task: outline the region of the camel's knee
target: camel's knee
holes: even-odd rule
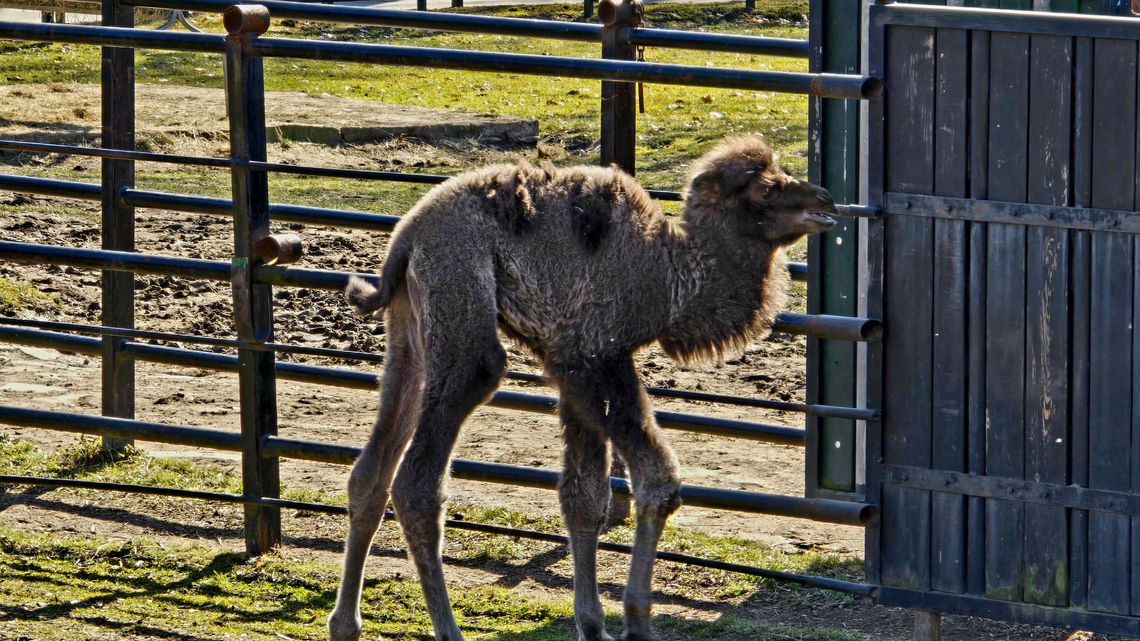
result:
[[[559,485],[559,497],[562,512],[567,529],[571,532],[581,532],[598,533],[604,528],[609,510],[610,494],[607,478],[605,483],[588,483],[565,474]]]
[[[362,455],[354,465],[350,473],[347,484],[348,506],[350,517],[354,518],[372,515],[377,516],[382,514],[385,507],[387,487],[381,487],[381,470],[374,459]]]
[[[655,470],[639,483],[635,481],[634,498],[637,509],[638,518],[665,519],[676,511],[682,504],[680,493],[680,480],[676,467],[671,464]]]
[[[432,531],[439,529],[439,521],[442,514],[444,500],[435,484],[425,484],[422,478],[406,478],[401,475],[397,477],[393,485],[391,494],[397,517],[406,533],[418,532],[423,528],[428,528]]]

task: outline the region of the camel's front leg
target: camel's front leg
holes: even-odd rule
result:
[[[558,487],[562,511],[568,532],[574,568],[574,613],[579,641],[613,641],[605,631],[604,616],[597,585],[596,557],[599,534],[605,525],[610,494],[608,473],[609,465],[609,448],[605,436],[597,427],[580,419],[570,404],[562,403],[561,408],[564,444],[564,468]],[[574,392],[563,387],[563,397]]]
[[[610,438],[629,467],[633,487],[636,519],[634,544],[629,577],[623,599],[626,627],[623,638],[628,641],[656,639],[651,620],[652,576],[657,546],[667,519],[680,505],[677,460],[653,420],[645,393],[629,355],[618,358],[593,359],[568,371],[566,379],[575,391],[571,399],[563,399],[582,416],[588,415]]]

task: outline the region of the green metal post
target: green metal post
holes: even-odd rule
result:
[[[859,101],[813,98],[809,102],[809,180],[828,188],[839,203],[857,203],[859,195]],[[812,238],[808,246],[808,313],[857,316],[858,226],[853,219],[842,219],[833,232]],[[866,8],[863,0],[810,0],[810,72],[860,73],[862,17]],[[808,416],[805,489],[809,496],[856,492],[856,423],[852,420]],[[856,346],[852,343],[808,338],[807,402],[854,406],[856,402]]]

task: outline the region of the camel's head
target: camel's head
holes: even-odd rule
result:
[[[711,217],[741,236],[761,239],[779,246],[789,245],[806,235],[827,231],[835,225],[835,220],[827,215],[837,213],[833,198],[826,189],[791,177],[780,168],[766,143],[757,136],[742,136],[727,139],[696,162],[687,197],[687,217],[701,225],[712,223]]]

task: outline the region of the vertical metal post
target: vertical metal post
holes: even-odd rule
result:
[[[583,0],[583,19],[589,19],[593,16],[594,12],[594,4],[593,0]]]
[[[419,11],[427,11],[427,0],[417,0],[416,5],[416,9]]]
[[[134,49],[103,47],[101,51],[102,144],[105,148],[133,150],[135,141]],[[133,160],[102,159],[101,168],[101,209],[102,249],[134,251],[134,209],[124,204],[120,197],[123,190],[134,187],[135,169]],[[125,339],[106,336],[102,340],[102,379],[101,402],[103,415],[124,418],[134,418],[135,402],[134,362],[120,349]],[[132,273],[103,270],[102,275],[102,325],[126,328],[134,328],[134,277]],[[107,26],[134,28],[134,8],[113,0],[102,0],[102,24]],[[111,449],[120,449],[133,443],[129,440],[103,437],[103,447]]]
[[[603,81],[601,89],[601,164],[605,166],[615,164],[631,175],[635,172],[636,120],[636,85],[632,83]],[[602,57],[607,60],[636,60],[636,48],[628,41],[628,30],[642,24],[644,9],[641,0],[622,0],[621,5],[612,0],[602,0],[598,6],[598,15],[604,26]]]
[[[812,97],[809,101],[809,180],[830,190],[837,202],[856,203],[859,197],[860,102]],[[857,314],[859,229],[855,220],[843,220],[831,233],[811,238],[808,245],[809,272],[807,313],[852,316]],[[834,496],[827,492],[858,493],[858,434],[854,420],[807,416],[805,489],[808,496]],[[810,0],[810,68],[811,72],[859,73],[861,58],[861,31],[865,0]],[[806,402],[852,406],[857,402],[857,347],[852,343],[808,338]]]
[[[225,10],[223,18],[228,35],[226,41],[226,98],[229,115],[231,155],[235,160],[262,161],[266,159],[264,112],[264,78],[261,58],[249,52],[249,44],[269,28],[269,11],[261,5],[234,5]],[[248,342],[264,342],[272,339],[272,294],[270,286],[253,283],[254,243],[269,233],[267,175],[263,172],[235,166],[231,172],[234,215],[234,255],[231,271],[235,322],[239,339]],[[263,454],[262,439],[277,433],[277,411],[273,352],[239,349],[240,422],[243,446],[242,457],[243,495],[254,497],[279,497],[279,472],[277,459]],[[253,556],[261,554],[280,544],[280,511],[275,508],[246,505],[245,510],[246,551]]]

